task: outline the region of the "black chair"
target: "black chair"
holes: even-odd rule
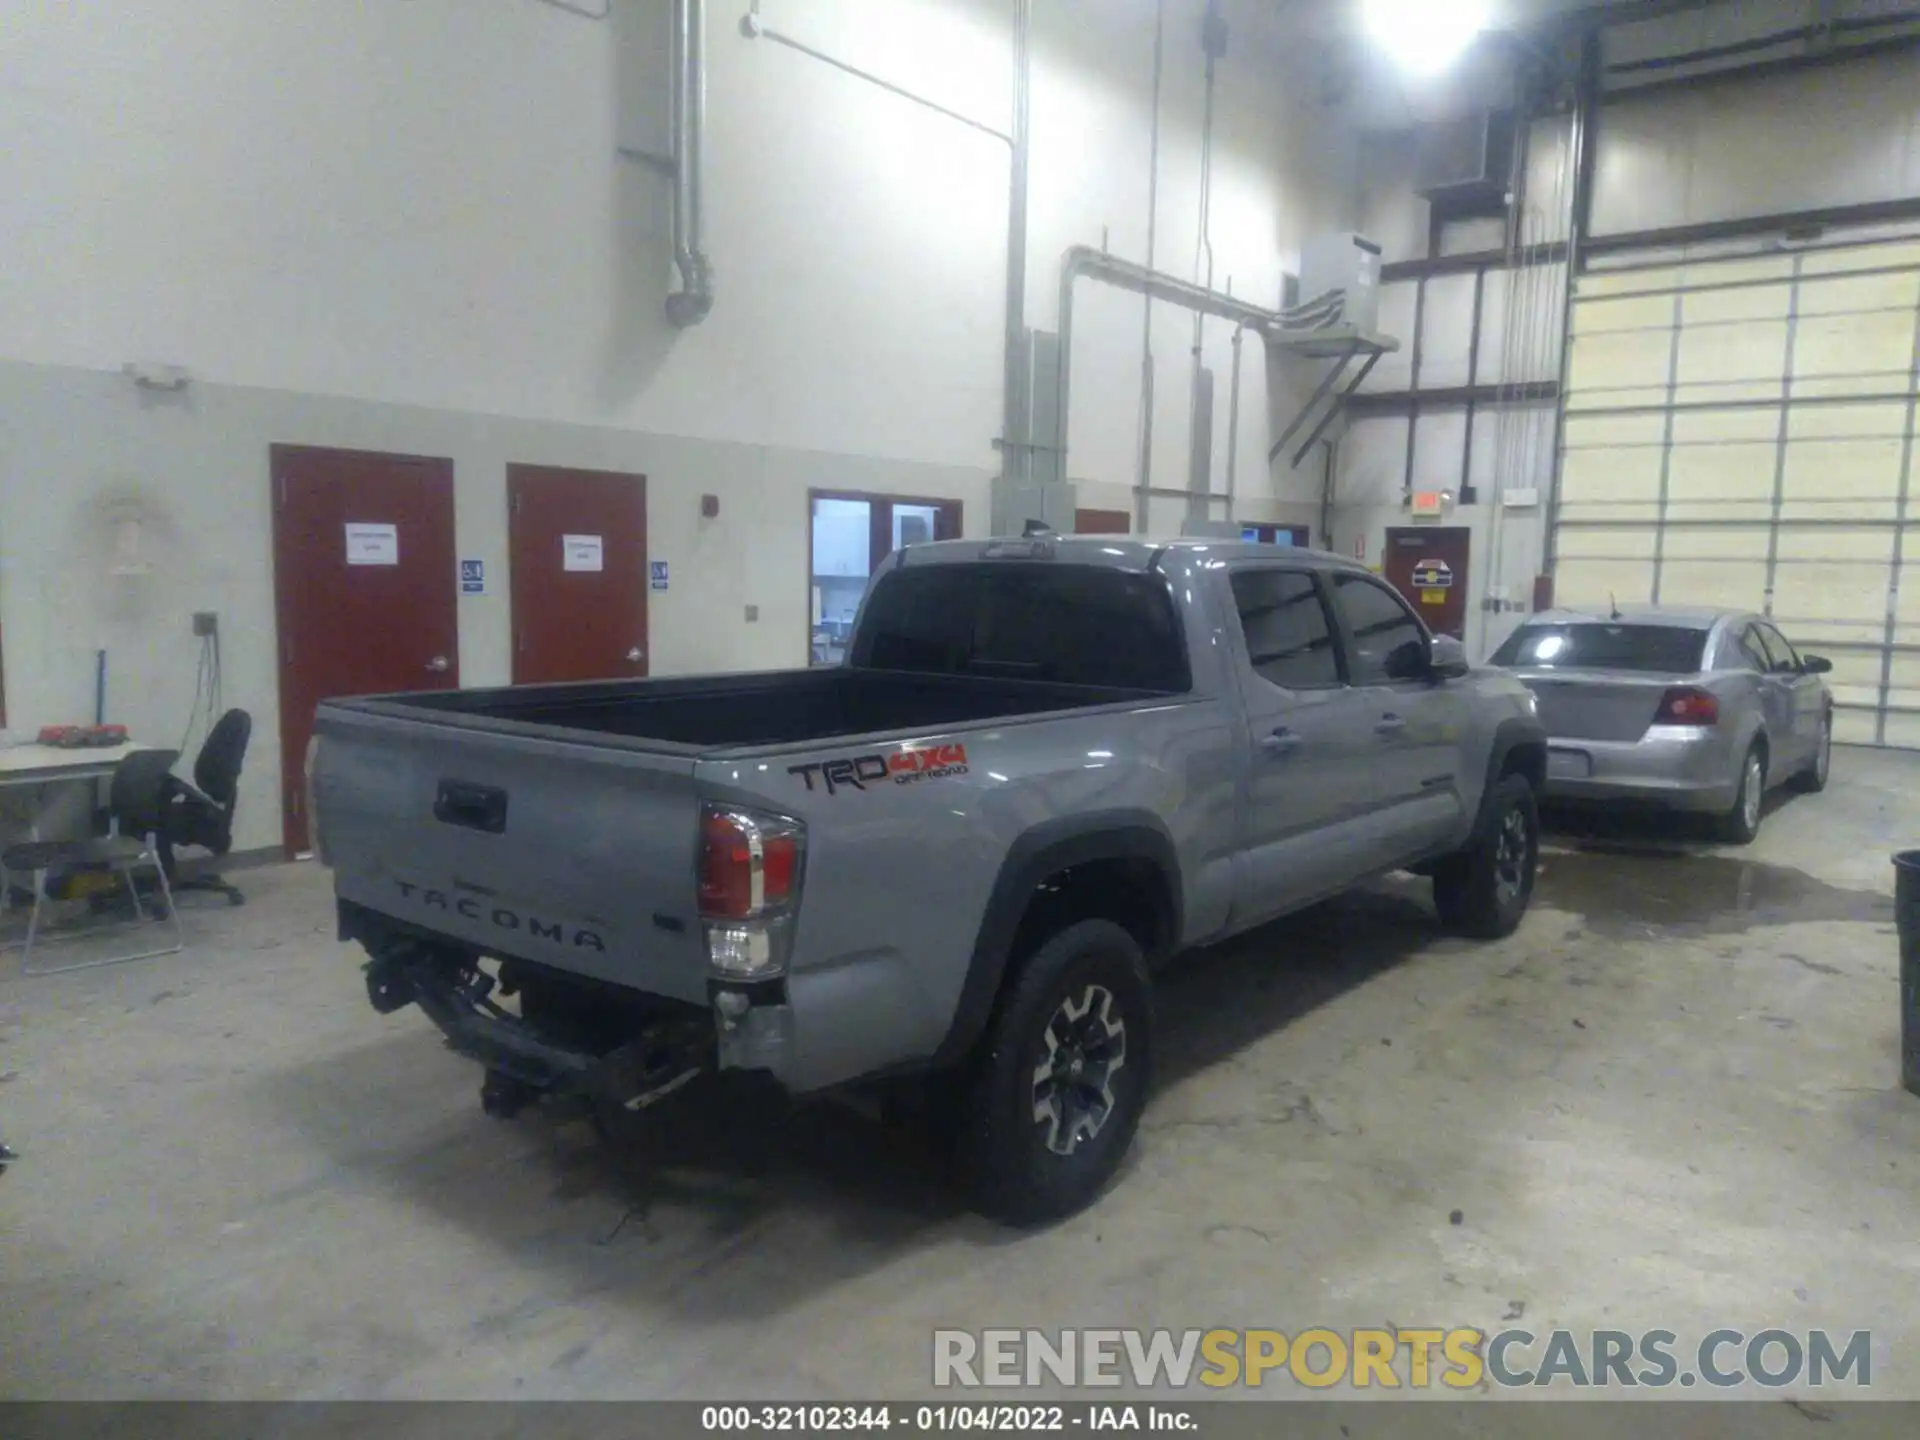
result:
[[[217,858],[231,851],[238,783],[251,733],[251,716],[242,709],[230,709],[214,724],[195,761],[193,783],[172,779],[159,826],[160,851],[165,872],[175,891],[209,891],[224,894],[231,906],[244,903],[244,894],[216,873],[209,872],[184,880],[179,879],[174,851],[177,846],[199,847]]]
[[[29,842],[9,847],[0,858],[0,864],[9,872],[31,872],[34,877],[33,905],[22,958],[22,974],[39,976],[178,953],[184,946],[184,935],[156,838],[168,794],[174,782],[169,772],[179,752],[168,750],[141,750],[128,755],[114,769],[109,792],[110,834],[93,838]],[[37,970],[31,964],[44,907],[49,902],[48,877],[55,869],[83,873],[111,872],[123,878],[136,923],[147,915],[136,882],[137,872],[149,868],[157,874],[164,907],[162,918],[172,921],[175,939],[171,946]],[[91,931],[73,930],[51,938],[71,938]]]

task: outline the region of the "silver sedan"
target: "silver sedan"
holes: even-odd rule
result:
[[[1598,614],[1551,610],[1530,616],[1495,652],[1489,663],[1512,670],[1534,693],[1550,740],[1545,794],[1551,798],[1650,802],[1716,816],[1722,839],[1745,844],[1757,834],[1765,791],[1783,782],[1818,791],[1827,784],[1832,736],[1832,698],[1822,676],[1833,668],[1827,658],[1799,653],[1767,618],[1750,612],[1666,607]]]

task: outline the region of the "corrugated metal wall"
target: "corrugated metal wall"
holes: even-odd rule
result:
[[[1576,282],[1555,548],[1556,600],[1569,605],[1693,602],[1756,608],[1772,615],[1795,643],[1833,658],[1838,739],[1920,747],[1920,532],[1911,539],[1916,395],[1920,393],[1920,240],[1812,247],[1795,253],[1639,264],[1584,275]]]

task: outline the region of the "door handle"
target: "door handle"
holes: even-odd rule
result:
[[[643,651],[641,647],[635,646],[628,651],[626,655],[627,662],[638,663],[643,659]]]
[[[1405,720],[1398,715],[1389,713],[1383,716],[1375,727],[1375,733],[1385,736],[1394,735],[1404,731],[1406,724]]]
[[[445,673],[450,667],[448,658],[443,655],[437,655],[428,662],[425,668],[429,671],[435,673]]]
[[[1282,755],[1290,753],[1298,749],[1302,742],[1302,737],[1281,725],[1259,741],[1260,748],[1271,755]]]

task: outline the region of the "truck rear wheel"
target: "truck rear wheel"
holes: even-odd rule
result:
[[[973,1064],[958,1155],[972,1200],[980,1212],[1009,1223],[1032,1226],[1072,1214],[1092,1201],[1118,1170],[1136,1131],[1149,1092],[1152,1024],[1148,977],[1140,944],[1123,927],[1106,920],[1083,920],[1062,930],[1032,953],[1007,992]]]

